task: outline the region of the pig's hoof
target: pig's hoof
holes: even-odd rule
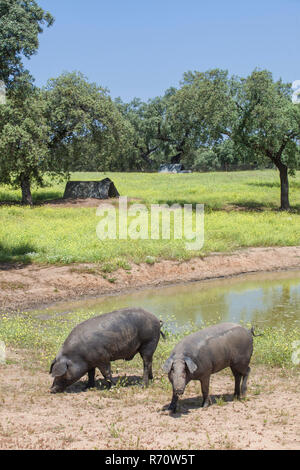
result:
[[[53,388],[50,388],[50,393],[53,394],[59,393],[63,393],[64,390],[59,389],[55,387],[51,387]]]
[[[85,391],[95,388],[95,384],[91,385],[92,384],[85,384],[84,387],[84,391]]]
[[[110,390],[115,387],[116,387],[117,383],[115,381],[107,380],[106,379],[105,387],[109,390]]]
[[[173,405],[169,405],[168,410],[172,412],[170,413],[176,413],[176,406]]]
[[[202,408],[208,408],[209,407],[211,403],[210,400],[207,400],[202,403]]]

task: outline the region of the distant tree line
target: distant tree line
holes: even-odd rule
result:
[[[43,89],[36,87],[33,78],[23,67],[22,56],[30,57],[38,49],[38,36],[45,26],[51,26],[54,20],[50,13],[44,11],[33,0],[0,0],[0,80],[5,83],[7,91],[6,105],[0,105],[0,182],[22,188],[22,203],[32,204],[31,188],[33,183],[42,186],[46,175],[66,178],[71,171],[156,171],[161,163],[182,162],[186,168],[196,171],[203,171],[274,167],[278,169],[281,183],[281,209],[289,209],[289,198],[288,175],[294,173],[299,166],[300,106],[292,103],[291,85],[273,80],[272,74],[265,70],[255,70],[246,78],[230,77],[226,71],[217,69],[204,72],[186,72],[177,88],[169,88],[163,96],[144,102],[137,98],[126,104],[120,99],[112,100],[107,89],[90,82],[79,72],[65,73],[55,79],[50,79]]]

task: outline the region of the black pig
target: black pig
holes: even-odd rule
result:
[[[143,380],[147,387],[149,379],[153,379],[152,372],[152,358],[159,340],[161,323],[154,315],[140,308],[127,308],[105,314],[86,320],[75,327],[68,336],[58,354],[51,365],[50,372],[54,378],[53,384],[51,388],[52,393],[62,392],[70,385],[79,380],[84,374],[88,373],[88,387],[94,387],[95,369],[97,366],[106,380],[114,383],[111,373],[110,362],[121,359],[130,360],[139,352],[143,360],[144,368]]]
[[[169,379],[173,387],[173,393],[172,400],[169,406],[169,410],[176,412],[176,408],[179,395],[183,395],[186,385],[192,380],[200,380],[203,398],[202,406],[206,408],[209,404],[209,387],[210,375],[230,366],[235,379],[235,384],[234,395],[238,398],[246,393],[247,387],[247,381],[250,371],[249,365],[253,350],[253,338],[254,332],[234,323],[222,323],[201,330],[186,337],[176,345],[163,367],[165,371],[169,374]],[[242,377],[242,387],[240,387]]]

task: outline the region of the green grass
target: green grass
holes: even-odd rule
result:
[[[227,204],[233,204],[249,209],[257,209],[278,208],[280,199],[280,191],[279,174],[277,170],[257,170],[253,171],[197,173],[185,174],[131,173],[101,173],[89,172],[72,174],[71,180],[100,180],[106,177],[112,178],[121,195],[140,199],[149,203],[205,203],[207,209],[220,210]],[[44,201],[63,197],[65,182],[59,182],[43,188],[33,189],[33,201],[38,204]],[[290,177],[291,205],[298,210],[300,209],[300,170],[295,177]],[[13,190],[4,185],[0,185],[0,201],[21,201],[21,190]]]
[[[184,260],[211,252],[224,252],[252,246],[288,246],[299,245],[300,221],[300,171],[295,178],[290,178],[292,211],[286,212],[278,211],[280,193],[278,172],[271,170],[264,171],[170,175],[154,173],[73,173],[72,180],[98,180],[108,176],[113,180],[121,195],[137,199],[148,206],[153,203],[167,204],[180,203],[203,203],[205,207],[205,242],[201,251],[187,250],[183,240],[112,240],[100,241],[96,235],[96,227],[100,219],[96,215],[96,208],[73,208],[51,207],[41,204],[47,200],[63,197],[64,183],[56,183],[54,186],[33,190],[33,199],[37,205],[31,208],[8,204],[0,206],[1,229],[0,234],[0,262],[56,263],[93,262],[112,267],[106,272],[111,272],[116,268],[126,266],[131,262],[153,262],[163,259],[173,259]],[[0,201],[15,202],[20,201],[20,192],[12,190],[5,186],[0,186]]]

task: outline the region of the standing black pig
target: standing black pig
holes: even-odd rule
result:
[[[95,369],[97,366],[106,380],[114,383],[111,373],[110,362],[121,359],[130,360],[139,352],[143,360],[144,368],[143,380],[146,386],[152,377],[152,358],[159,340],[161,323],[154,315],[140,308],[127,308],[105,314],[86,320],[75,327],[68,336],[58,354],[51,365],[50,372],[54,378],[53,384],[51,388],[52,393],[62,392],[67,387],[80,379],[84,374],[88,373],[88,387],[94,387]]]
[[[183,395],[186,385],[192,380],[200,380],[203,398],[202,406],[206,408],[209,404],[209,387],[210,375],[230,366],[235,379],[235,384],[234,395],[238,398],[246,393],[247,387],[247,381],[250,371],[249,365],[253,350],[253,330],[249,330],[235,323],[222,323],[204,329],[197,332],[186,337],[176,345],[163,367],[165,371],[169,374],[169,379],[173,387],[173,393],[172,400],[169,406],[169,410],[176,413],[176,407],[179,395]],[[240,387],[242,377],[243,378],[241,390]]]

